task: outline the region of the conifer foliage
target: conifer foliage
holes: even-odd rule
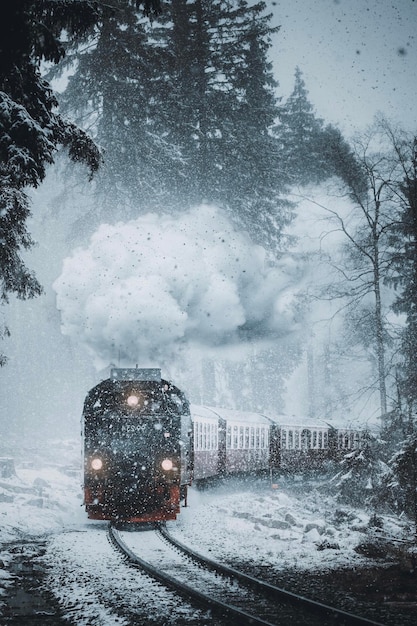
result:
[[[325,125],[323,120],[317,117],[308,96],[308,91],[301,70],[297,67],[295,73],[294,90],[279,111],[279,122],[275,129],[276,136],[280,144],[281,160],[291,183],[295,185],[304,185],[321,183],[333,176],[338,177],[361,194],[366,190],[366,183],[360,166],[349,144],[344,138],[340,130],[331,124]]]
[[[117,0],[115,13],[97,27],[88,47],[70,51],[77,68],[61,100],[63,105],[85,122],[86,118],[96,131],[96,139],[105,149],[106,157],[99,188],[101,192],[96,213],[97,219],[129,219],[147,210],[183,210],[203,202],[211,202],[223,207],[235,222],[263,244],[277,245],[282,229],[292,216],[284,197],[287,176],[281,173],[279,152],[272,130],[279,108],[275,92],[276,85],[267,55],[275,29],[270,26],[265,3],[259,2],[250,6],[246,0],[173,0],[162,4],[162,12],[157,21],[148,21],[129,0]]]
[[[63,119],[56,111],[57,102],[49,85],[40,75],[41,62],[57,63],[65,53],[60,39],[64,31],[69,36],[82,36],[97,18],[97,12],[93,3],[88,0],[14,0],[3,3],[2,8],[3,15],[0,21],[0,299],[7,302],[9,293],[14,293],[20,298],[28,298],[40,294],[42,289],[34,274],[28,270],[20,256],[20,250],[31,247],[32,241],[26,227],[26,221],[30,214],[29,203],[26,188],[38,186],[44,178],[46,165],[52,162],[57,147],[61,145],[66,147],[72,160],[86,163],[92,173],[98,168],[100,160],[98,149],[88,135],[73,124]]]

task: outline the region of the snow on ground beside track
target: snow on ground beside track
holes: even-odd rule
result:
[[[167,523],[170,532],[185,543],[215,559],[220,558],[232,563],[238,560],[268,565],[277,569],[297,568],[302,569],[326,569],[370,563],[354,551],[355,547],[363,541],[368,531],[369,513],[336,505],[333,499],[314,493],[297,498],[282,489],[272,490],[266,481],[253,487],[249,485],[237,493],[224,487],[211,491],[198,492],[191,490],[189,501],[189,508],[183,509],[179,521]],[[395,527],[390,530],[399,533],[401,528]]]
[[[62,464],[36,461],[35,466],[16,462],[16,475],[9,478],[0,478],[0,617],[2,612],[2,598],[13,583],[9,570],[13,557],[13,542],[46,540],[46,552],[42,559],[49,569],[47,584],[59,601],[64,613],[77,624],[122,625],[125,619],[112,612],[110,598],[120,593],[119,603],[122,607],[136,596],[139,611],[142,606],[153,612],[161,611],[172,616],[172,624],[181,619],[204,623],[201,616],[195,617],[191,608],[184,609],[187,615],[174,608],[175,600],[168,592],[146,577],[135,572],[135,578],[129,576],[125,564],[108,542],[104,523],[88,520],[82,506],[80,459],[76,445],[74,462],[63,460]],[[199,492],[194,486],[190,491],[188,508],[183,508],[177,521],[168,523],[168,529],[183,542],[212,557],[234,564],[240,560],[276,568],[325,569],[376,563],[356,553],[354,548],[372,535],[369,526],[370,513],[338,505],[334,500],[314,490],[298,495],[301,489],[294,490],[294,484],[283,482],[273,491],[266,480],[218,487]],[[388,516],[383,519],[383,533],[401,539],[403,530],[393,516]]]

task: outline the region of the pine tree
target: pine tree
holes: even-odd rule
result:
[[[275,94],[277,84],[272,75],[272,68],[267,56],[272,32],[269,28],[266,20],[253,17],[252,23],[248,24],[247,39],[242,66],[236,74],[235,90],[244,94],[238,110],[239,140],[235,153],[229,151],[229,146],[225,145],[224,152],[227,157],[231,154],[235,156],[236,162],[230,169],[231,175],[227,184],[227,204],[233,214],[239,216],[240,224],[247,227],[254,240],[273,249],[280,249],[280,239],[283,228],[289,224],[293,217],[292,205],[283,197],[287,190],[290,181],[284,170],[277,140],[272,131],[279,111],[279,102]]]
[[[335,485],[339,500],[354,506],[369,504],[374,503],[375,495],[379,490],[384,477],[388,471],[385,463],[381,461],[380,442],[374,438],[366,431],[362,436],[362,446],[345,455],[341,463],[343,469],[331,480]]]
[[[415,537],[417,541],[417,437],[414,431],[404,441],[399,444],[397,452],[392,457],[389,462],[391,473],[387,478],[385,488],[385,497],[395,509],[400,514],[404,512],[413,520],[415,527]]]
[[[317,155],[318,142],[323,129],[323,120],[317,118],[313,107],[308,98],[308,94],[301,70],[297,66],[295,74],[294,88],[291,94],[281,109],[279,118],[280,124],[276,131],[280,140],[284,163],[292,182],[298,185],[321,182],[323,176],[323,155]]]
[[[163,96],[159,91],[159,86],[163,80],[163,72],[158,76],[158,70],[163,64],[165,51],[150,43],[152,24],[136,7],[136,3],[128,0],[118,0],[115,4],[115,11],[107,15],[91,32],[88,44],[80,48],[74,44],[68,51],[65,64],[61,64],[61,70],[73,65],[77,69],[70,77],[65,92],[60,98],[61,108],[76,119],[77,123],[89,129],[105,153],[103,168],[95,180],[98,193],[98,204],[93,222],[105,219],[128,219],[134,216],[138,206],[145,204],[151,207],[154,202],[153,194],[157,180],[161,181],[160,194],[168,182],[163,177],[163,163],[167,161],[166,146],[162,131],[158,133],[158,107]]]
[[[42,288],[35,276],[26,266],[21,256],[21,250],[32,247],[33,242],[26,226],[30,211],[27,187],[38,187],[44,178],[47,165],[53,162],[55,152],[60,145],[66,147],[72,160],[86,163],[92,173],[98,168],[100,160],[98,149],[87,134],[57,113],[57,101],[48,83],[41,77],[40,68],[42,62],[57,63],[64,54],[61,36],[81,37],[98,18],[98,12],[88,0],[57,2],[50,0],[17,0],[2,7],[6,14],[0,21],[0,301],[6,303],[11,293],[22,299],[30,298],[42,294]]]
[[[365,192],[366,184],[362,172],[348,143],[344,138],[340,130],[332,125],[325,125],[322,119],[317,117],[313,106],[308,98],[308,92],[300,68],[296,67],[294,88],[290,96],[280,110],[279,123],[274,130],[280,142],[281,158],[292,185],[300,185],[317,184],[335,176],[339,178],[351,186],[355,185],[358,191]]]
[[[77,67],[63,98],[68,110],[77,111],[79,121],[88,113],[96,131],[96,140],[106,151],[106,164],[99,187],[102,193],[100,203],[120,208],[116,217],[129,217],[147,210],[183,209],[202,202],[212,202],[224,207],[235,221],[259,241],[278,241],[282,228],[291,216],[288,206],[279,197],[285,185],[279,173],[278,149],[270,131],[278,112],[274,90],[276,85],[266,56],[273,30],[269,25],[270,16],[264,15],[264,2],[249,7],[246,1],[227,2],[223,0],[175,0],[165,5],[161,18],[151,24],[141,19],[130,2],[118,0],[119,10],[98,29],[89,46],[74,55]]]
[[[415,413],[417,402],[417,137],[400,140],[395,140],[394,147],[401,173],[401,178],[395,185],[396,196],[400,202],[400,210],[399,221],[395,227],[392,242],[396,250],[393,256],[393,263],[396,269],[395,285],[401,289],[394,305],[394,310],[406,315],[406,324],[402,333],[401,346],[402,361],[401,366],[401,393],[406,400],[410,416]],[[391,133],[391,139],[395,139]]]

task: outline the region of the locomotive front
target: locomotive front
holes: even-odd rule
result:
[[[192,453],[190,442],[192,429],[188,402],[178,388],[162,380],[159,369],[115,369],[111,370],[111,377],[93,388],[85,399],[83,416],[84,456],[84,496],[86,510],[90,519],[100,519],[137,522],[149,522],[175,519],[180,509],[180,498],[184,496],[191,479]]]

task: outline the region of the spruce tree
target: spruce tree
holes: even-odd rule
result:
[[[406,316],[405,328],[402,332],[401,343],[402,362],[400,367],[401,377],[401,392],[406,401],[410,418],[414,415],[417,405],[417,240],[417,136],[400,141],[396,140],[394,146],[401,174],[401,179],[397,181],[395,187],[396,197],[400,205],[399,219],[393,230],[394,234],[391,242],[395,248],[393,256],[393,264],[396,270],[394,284],[400,291],[394,304],[394,310]]]
[[[49,0],[19,0],[7,3],[7,16],[0,20],[0,302],[7,302],[11,293],[22,299],[34,297],[42,293],[42,288],[32,271],[27,268],[21,256],[21,252],[34,244],[26,225],[31,212],[27,189],[39,186],[45,176],[47,164],[52,164],[57,147],[66,146],[71,160],[86,163],[92,173],[99,167],[100,157],[98,149],[86,133],[62,117],[57,111],[57,101],[48,82],[42,78],[40,68],[42,63],[57,63],[64,55],[62,36],[80,38],[98,18],[98,14],[92,3],[87,0],[56,2]]]
[[[367,187],[365,178],[361,169],[349,144],[344,138],[340,130],[331,124],[325,126],[323,120],[317,117],[313,106],[309,100],[306,86],[301,70],[297,67],[295,73],[295,79],[293,91],[280,110],[279,123],[274,130],[280,143],[282,164],[292,185],[299,185],[318,184],[334,176],[338,177],[351,187],[355,187],[357,193],[365,193]]]
[[[76,70],[62,99],[68,109],[77,112],[79,122],[87,113],[95,130],[97,142],[104,147],[106,156],[99,204],[116,210],[116,217],[130,217],[151,209],[162,210],[184,209],[202,202],[215,203],[225,208],[233,219],[259,242],[277,244],[282,228],[291,217],[288,207],[279,197],[285,186],[285,180],[279,174],[278,149],[270,131],[278,112],[274,82],[267,54],[273,32],[263,2],[250,7],[245,0],[230,2],[222,0],[177,0],[164,4],[161,17],[151,23],[143,20],[130,1],[117,0],[118,10],[96,30],[89,46],[75,52]]]
[[[281,109],[279,118],[280,124],[276,131],[280,140],[284,163],[291,180],[296,185],[321,182],[323,176],[323,155],[318,153],[320,135],[323,131],[323,120],[317,118],[313,107],[308,98],[308,94],[301,70],[297,66],[295,74],[295,79],[293,91]]]

